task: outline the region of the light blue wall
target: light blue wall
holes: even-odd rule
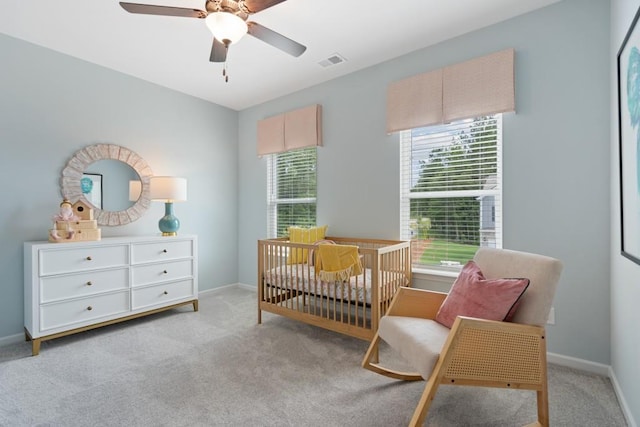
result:
[[[611,160],[611,210],[612,214],[611,229],[611,266],[612,270],[611,291],[611,364],[618,386],[623,393],[621,404],[626,407],[633,418],[629,424],[636,427],[640,421],[640,312],[637,305],[640,300],[640,266],[621,256],[620,225],[618,142],[617,119],[618,121],[616,56],[633,18],[640,5],[639,0],[613,0],[611,4],[611,51],[608,62],[611,67],[611,100],[610,105],[612,129],[611,130],[610,149],[613,154]]]
[[[61,169],[72,154],[87,144],[102,142],[124,145],[144,157],[157,175],[181,175],[189,180],[189,202],[175,205],[184,232],[200,235],[200,285],[203,290],[239,281],[256,285],[256,240],[266,235],[266,160],[255,156],[255,120],[316,102],[324,106],[324,147],[319,150],[319,223],[329,224],[331,234],[389,238],[398,238],[399,163],[397,137],[385,135],[385,90],[392,81],[509,47],[516,48],[517,114],[504,115],[504,246],[547,254],[564,260],[565,268],[555,303],[557,325],[548,327],[549,349],[554,353],[611,365],[634,418],[640,418],[639,335],[634,333],[640,320],[635,301],[639,301],[638,266],[619,256],[619,221],[617,175],[617,133],[609,125],[615,122],[615,80],[611,63],[638,4],[638,0],[613,0],[611,17],[608,1],[567,0],[549,7],[246,110],[239,113],[0,34],[0,181],[5,184],[0,212],[1,236],[0,255],[0,341],[22,332],[22,242],[44,239],[60,200],[58,182]],[[103,229],[103,235],[153,234],[164,207],[155,203],[144,218],[129,226]],[[610,204],[611,213],[601,208]]]
[[[609,205],[609,2],[568,0],[537,11],[296,93],[240,112],[240,122],[254,124],[258,119],[313,103],[323,104],[324,146],[318,149],[318,223],[329,225],[329,234],[389,238],[399,238],[399,158],[398,135],[385,135],[385,98],[387,85],[392,81],[510,47],[516,48],[516,82],[517,114],[504,115],[504,247],[540,253],[562,259],[565,267],[555,302],[556,325],[548,327],[549,348],[552,352],[605,364],[609,364],[609,264],[610,214],[603,206]],[[256,240],[266,236],[266,160],[256,157],[256,126],[252,125],[239,128],[239,167],[240,171],[239,218],[239,281],[256,285]]]
[[[182,224],[181,233],[199,235],[199,265],[200,289],[206,289],[237,282],[237,268],[237,112],[0,34],[0,181],[3,185],[0,219],[0,291],[0,339],[18,334],[23,330],[23,241],[46,240],[52,214],[57,212],[60,201],[59,176],[63,167],[76,150],[93,143],[111,143],[128,147],[145,159],[156,175],[185,176],[188,181],[188,201],[174,205]],[[157,222],[164,212],[163,204],[154,202],[145,216],[133,224],[115,228],[102,227],[102,236],[148,234],[157,234]]]

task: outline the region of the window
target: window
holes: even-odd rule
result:
[[[294,225],[307,227],[316,225],[316,173],[317,147],[312,147],[269,155],[267,170],[268,234],[269,238],[286,236],[288,232],[287,228]]]
[[[502,236],[501,115],[452,122],[447,124],[414,129],[401,132],[401,237],[412,242],[412,261],[414,269],[458,269],[474,256],[478,246],[502,247]]]

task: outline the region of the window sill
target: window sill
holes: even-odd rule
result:
[[[412,268],[412,275],[419,278],[424,278],[435,279],[439,278],[444,279],[452,278],[454,279],[458,277],[460,270],[448,270],[432,269]]]
[[[432,269],[414,269],[412,271],[412,287],[447,293],[458,276],[459,271]]]

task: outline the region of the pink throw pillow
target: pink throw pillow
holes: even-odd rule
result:
[[[451,328],[457,316],[463,316],[502,321],[513,316],[512,312],[522,295],[529,285],[529,279],[521,278],[486,279],[477,265],[474,261],[469,261],[463,268],[438,312],[435,319],[439,323]]]

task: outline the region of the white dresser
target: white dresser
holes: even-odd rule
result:
[[[24,317],[26,338],[32,341],[32,354],[38,355],[41,341],[51,339],[111,324],[192,303],[194,311],[198,310],[197,251],[197,236],[106,237],[99,241],[64,243],[28,242],[24,243],[25,297]]]

